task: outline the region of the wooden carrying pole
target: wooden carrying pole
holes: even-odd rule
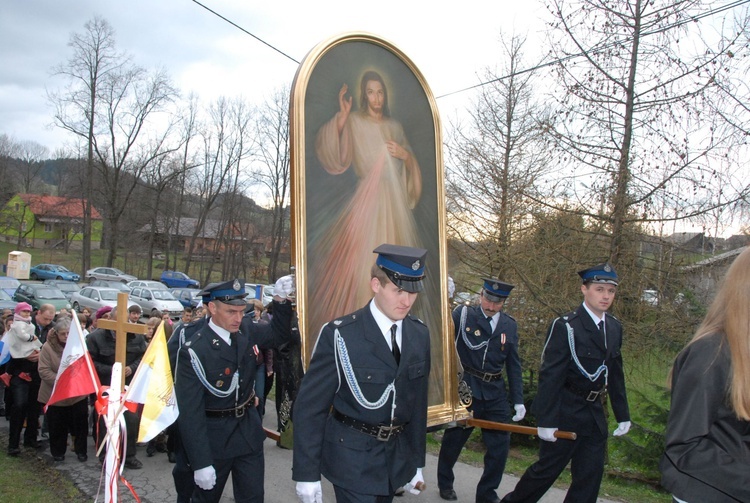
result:
[[[457,421],[458,426],[478,427],[488,429],[507,431],[514,433],[518,433],[528,435],[538,435],[538,431],[537,428],[505,423],[501,423],[492,421],[470,418]],[[554,437],[562,439],[574,440],[578,437],[575,432],[561,431],[559,430],[554,433]]]

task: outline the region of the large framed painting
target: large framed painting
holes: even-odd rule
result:
[[[424,78],[412,61],[392,44],[371,34],[353,33],[332,38],[316,46],[300,65],[292,87],[290,118],[292,145],[292,251],[297,280],[297,307],[303,343],[303,361],[308,362],[321,327],[329,321],[365,306],[373,294],[369,285],[375,247],[386,243],[427,248],[425,288],[411,311],[430,328],[432,358],[428,417],[431,425],[452,421],[462,409],[457,403],[455,362],[447,290],[444,187],[441,130],[435,100]]]

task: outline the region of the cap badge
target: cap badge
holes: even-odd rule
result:
[[[235,291],[239,291],[241,289],[241,285],[238,279],[235,279],[233,283],[232,287]]]
[[[415,271],[419,269],[420,267],[420,260],[417,260],[412,264],[411,269]]]
[[[607,272],[611,272],[612,270],[612,269],[609,264],[606,264],[604,267],[604,271]]]
[[[494,290],[498,290],[499,288],[499,284],[497,283],[493,283],[492,287]]]

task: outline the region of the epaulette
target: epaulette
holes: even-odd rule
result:
[[[346,315],[336,319],[328,323],[328,325],[331,325],[334,329],[349,325],[355,323],[357,319],[357,313],[352,313],[347,315]]]
[[[622,324],[621,320],[620,320],[616,317],[608,312],[606,312],[605,315],[606,316],[613,319],[615,321],[621,324]]]
[[[421,319],[414,316],[409,313],[407,315],[410,319],[415,321],[425,326],[427,325],[421,320]]]
[[[502,310],[502,314],[503,314],[509,318],[514,321],[516,321],[514,317],[503,311]]]

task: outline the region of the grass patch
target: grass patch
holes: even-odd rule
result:
[[[22,454],[16,458],[8,457],[4,448],[0,454],[0,501],[7,503],[36,503],[41,502],[82,503],[87,502],[91,499],[77,488],[65,475],[51,467],[35,454],[26,449],[22,449]],[[2,445],[7,445],[7,436],[3,441]]]

